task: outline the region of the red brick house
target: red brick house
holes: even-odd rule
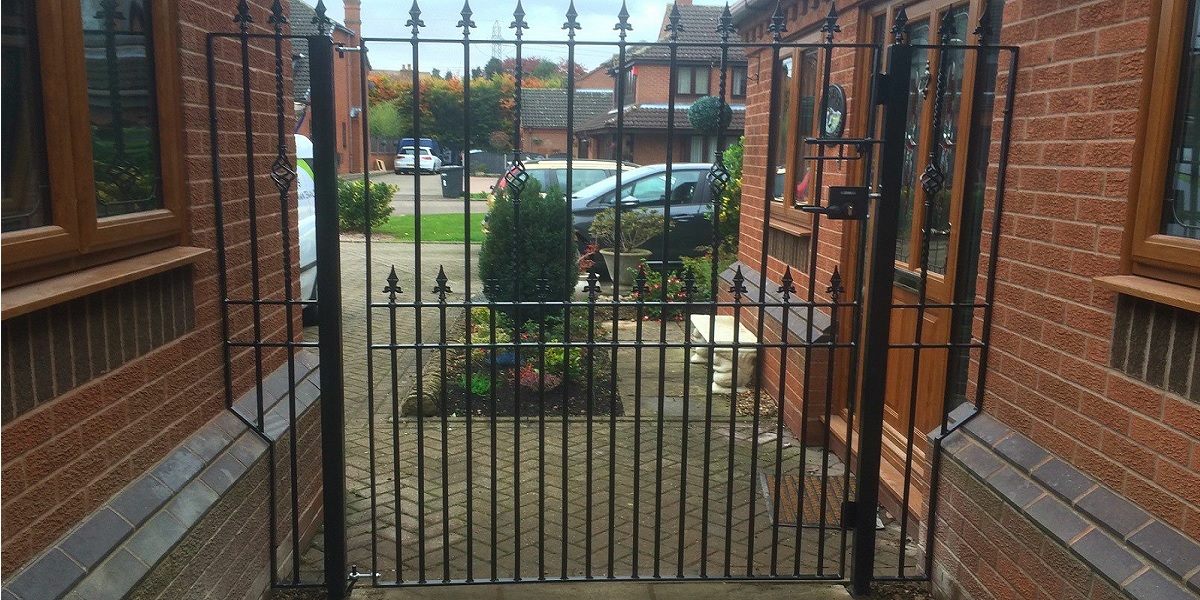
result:
[[[838,43],[889,43],[895,13],[903,5],[909,19],[902,33],[913,44],[937,43],[943,21],[952,24],[951,44],[975,44],[981,17],[988,17],[992,41],[1021,47],[995,281],[995,302],[982,412],[975,413],[968,373],[979,373],[978,354],[958,361],[947,351],[956,319],[965,318],[982,335],[980,317],[930,309],[919,327],[913,310],[893,309],[891,344],[943,344],[914,367],[910,350],[890,350],[883,455],[884,506],[892,515],[910,514],[910,538],[933,558],[929,577],[938,598],[1188,598],[1200,593],[1200,240],[1200,207],[1193,173],[1196,148],[1198,2],[1183,0],[927,0],[916,2],[838,1]],[[818,120],[808,112],[822,97],[820,48],[787,48],[772,66],[770,50],[748,50],[746,145],[739,263],[750,280],[765,272],[774,290],[787,268],[804,273],[815,259],[818,300],[828,300],[825,287],[835,267],[851,281],[860,229],[853,221],[819,221],[800,208],[813,202],[806,135],[816,135]],[[942,144],[953,168],[943,211],[922,228],[922,203],[904,202],[895,258],[894,303],[916,303],[915,274],[928,270],[927,302],[950,303],[973,298],[981,287],[996,198],[1007,68],[980,59],[948,63],[955,123],[913,135],[905,166],[906,187],[916,189],[929,144]],[[847,138],[867,135],[869,53],[840,50],[832,56],[830,77],[847,95]],[[811,394],[806,421],[798,404],[783,407],[792,431],[820,431],[825,406],[844,432],[849,384],[857,376],[845,368],[829,397]],[[781,2],[787,42],[821,43],[830,1]],[[935,97],[921,90],[940,70],[935,51],[915,50],[909,119],[917,133],[931,121]],[[775,2],[742,0],[733,13],[743,40],[769,44]],[[860,161],[827,165],[823,182],[832,186],[871,180]],[[772,77],[795,99],[787,115],[770,113]],[[784,397],[802,397],[805,374],[789,360]],[[778,395],[779,358],[767,355],[761,380]],[[767,343],[780,338],[780,321],[766,318]],[[798,136],[782,125],[769,136],[770,121],[800,124]],[[955,431],[938,438],[943,410]],[[812,320],[818,332],[829,326],[828,310]],[[907,444],[912,444],[911,480],[904,477]],[[825,381],[814,374],[807,385],[824,390]],[[928,258],[922,259],[923,235],[929,235]],[[765,265],[758,252],[764,242],[770,251]],[[936,523],[923,521],[933,503]]]
[[[586,138],[591,158],[617,159],[617,109],[623,109],[622,131],[625,137],[622,147],[626,160],[641,164],[664,163],[667,158],[667,131],[670,114],[669,99],[672,67],[668,48],[640,46],[630,49],[620,76],[624,78],[624,99],[617,98],[618,88],[615,74],[612,83],[614,99],[612,110],[580,123],[577,128],[580,136]],[[699,135],[694,131],[688,118],[688,108],[697,100],[705,96],[719,96],[721,76],[721,55],[716,27],[723,8],[715,6],[693,6],[690,0],[667,6],[663,22],[664,26],[673,6],[678,6],[682,28],[677,41],[713,44],[701,47],[682,47],[677,50],[673,154],[674,162],[710,162],[717,145],[717,135]],[[735,143],[742,134],[747,80],[744,59],[740,48],[730,48],[725,85],[725,101],[733,111],[731,122],[725,132],[726,144]],[[658,41],[668,41],[668,32],[660,28]]]
[[[281,193],[272,182],[272,162],[294,148],[290,58],[300,47],[286,40],[277,54],[272,39],[213,39],[210,54],[206,32],[270,33],[286,12],[273,15],[269,0],[250,1],[237,22],[234,3],[110,1],[81,3],[29,0],[3,3],[4,63],[3,294],[2,561],[5,598],[114,597],[261,597],[274,580],[289,580],[292,540],[305,545],[321,515],[315,420],[315,355],[276,347],[259,352],[226,346],[226,336],[243,337],[254,328],[283,342],[300,339],[300,307],[229,305],[222,298],[251,298],[250,273],[256,273],[265,298],[298,298],[296,221],[294,189],[289,210],[281,211]],[[296,482],[294,502],[269,503],[270,474]],[[289,388],[296,390],[297,427],[265,427],[286,407]],[[243,95],[242,74],[268,93]],[[217,250],[230,252],[227,272],[218,267]],[[301,469],[288,470],[292,447]],[[297,446],[275,443],[296,433]],[[256,139],[246,136],[253,113]]]
[[[335,64],[335,88],[337,128],[337,148],[339,173],[345,174],[363,171],[363,151],[362,146],[364,101],[359,83],[363,55],[357,52],[343,52],[337,58]],[[311,136],[311,123],[307,108],[309,100],[309,84],[308,57],[299,51],[293,58],[294,74],[293,85],[297,115],[296,133]],[[332,38],[336,44],[351,48],[358,47],[361,28],[361,0],[344,0],[345,24],[333,22]],[[292,32],[296,35],[310,35],[316,33],[316,27],[313,23],[314,11],[307,0],[293,0],[290,4],[290,23]],[[370,72],[369,60],[366,68]]]
[[[586,155],[588,149],[586,145],[575,144],[573,149],[568,147],[567,138],[568,121],[567,106],[568,92],[564,89],[529,88],[522,91],[521,147],[530,152],[547,156],[562,155],[569,151],[575,152],[577,156]],[[607,112],[612,105],[612,91],[607,89],[600,90],[579,88],[575,91],[572,105],[574,125],[585,122],[599,114]]]

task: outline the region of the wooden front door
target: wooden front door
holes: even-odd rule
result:
[[[927,434],[941,424],[948,373],[951,310],[936,307],[954,302],[956,261],[966,175],[965,151],[970,133],[971,94],[963,90],[973,79],[973,55],[964,51],[915,48],[912,67],[904,162],[904,185],[895,261],[894,306],[891,326],[883,450],[885,463],[901,474],[911,470],[911,486],[901,478],[883,478],[893,494],[907,500],[910,508],[919,508],[928,479],[926,466]],[[941,44],[951,46],[964,44],[977,17],[974,5],[926,2],[910,8],[906,34],[911,45]]]

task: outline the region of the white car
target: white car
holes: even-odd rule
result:
[[[295,135],[296,149],[296,168],[299,250],[299,265],[301,300],[316,300],[316,247],[315,188],[311,163],[313,159],[313,144],[305,135]],[[317,304],[306,304],[302,312],[304,325],[316,324],[317,314]]]
[[[395,173],[399,174],[416,170],[423,172],[434,173],[440,172],[443,164],[441,158],[432,153],[431,148],[421,147],[417,149],[420,152],[414,153],[414,147],[404,147],[398,151],[395,162]],[[419,154],[419,166],[415,165],[416,154]]]

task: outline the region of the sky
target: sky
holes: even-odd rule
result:
[[[405,25],[412,0],[361,0],[362,34],[367,37],[409,38],[412,32]],[[523,34],[524,40],[567,41],[566,31],[562,29],[568,5],[568,0],[521,0],[529,27]],[[500,57],[513,56],[513,30],[509,28],[517,0],[471,0],[471,7],[477,28],[471,30],[471,39],[492,40],[494,25],[499,24],[501,37],[511,42],[502,46]],[[582,29],[577,32],[577,40],[616,42],[618,37],[613,29],[620,7],[620,0],[576,0],[575,6]],[[425,25],[420,34],[422,39],[462,39],[461,30],[457,26],[462,8],[461,0],[418,0]],[[664,0],[626,0],[633,30],[627,35],[630,42],[656,40],[668,2]],[[424,44],[420,46],[419,66],[422,71],[449,70],[460,76],[463,69],[463,46],[459,44]],[[402,43],[375,42],[368,45],[372,69],[398,69],[413,62],[412,45],[406,41]],[[576,48],[576,62],[590,70],[616,53],[616,47],[581,47]],[[524,45],[524,57],[538,56],[555,61],[567,59],[566,45],[561,43],[553,46]],[[482,67],[492,56],[492,43],[471,45],[471,68]],[[328,15],[339,22],[344,21],[344,8],[341,0],[326,0]],[[725,0],[694,0],[694,4],[723,5]],[[316,0],[294,0],[315,4]]]

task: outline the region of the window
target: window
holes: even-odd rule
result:
[[[734,98],[743,98],[746,96],[747,82],[747,67],[739,67],[732,70],[731,75],[730,95]]]
[[[1144,129],[1139,135],[1144,146],[1140,163],[1134,165],[1135,180],[1131,182],[1132,223],[1129,229],[1130,270],[1135,274],[1193,287],[1200,287],[1200,181],[1200,86],[1200,12],[1198,0],[1163,0],[1152,22],[1151,42],[1146,63],[1144,85],[1149,88],[1149,103],[1143,107]]]
[[[179,106],[163,101],[175,98],[172,58],[178,49],[170,37],[174,21],[169,3],[146,3],[136,0],[4,0],[3,5],[3,194],[2,205],[4,285],[12,286],[178,244],[182,222],[181,164],[163,157],[178,157]]]
[[[707,67],[682,67],[677,70],[676,91],[677,94],[688,95],[704,95],[709,93],[709,83],[710,69]]]
[[[774,155],[774,200],[786,209],[771,213],[773,218],[804,228],[811,227],[811,217],[797,208],[812,203],[815,190],[814,163],[810,158],[817,153],[818,148],[806,142],[806,138],[817,136],[818,112],[821,100],[820,92],[822,52],[818,47],[802,47],[789,50],[780,56],[776,69],[778,118],[772,141]],[[804,38],[801,42],[816,42],[816,38]]]

